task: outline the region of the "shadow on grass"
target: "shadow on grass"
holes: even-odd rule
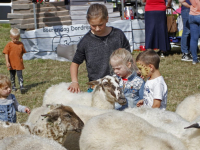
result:
[[[32,88],[37,86],[41,84],[47,83],[47,81],[42,81],[44,82],[35,83],[28,85],[25,86],[24,88],[25,88],[21,93],[21,94],[25,94],[26,93]]]
[[[178,55],[182,54],[181,49],[181,47],[173,47],[169,53],[169,55],[171,55],[178,54]]]

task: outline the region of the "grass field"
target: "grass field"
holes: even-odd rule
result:
[[[70,74],[69,69],[71,62],[63,62],[52,60],[48,60],[37,59],[31,60],[24,61],[25,68],[23,71],[24,81],[24,85],[27,89],[27,93],[21,95],[20,90],[13,92],[14,93],[19,103],[27,106],[32,109],[41,106],[44,94],[47,88],[54,84],[61,82],[70,82]],[[168,101],[167,110],[174,111],[179,103],[186,97],[193,94],[200,92],[200,64],[192,65],[192,62],[185,62],[181,61],[181,53],[180,48],[172,49],[171,54],[167,57],[161,59],[160,67],[160,71],[165,80],[168,87]],[[10,41],[9,37],[9,33],[10,27],[8,24],[0,24],[0,48],[2,52],[6,44]],[[82,64],[79,69],[79,82],[82,91],[86,91],[87,87],[85,83],[88,81],[86,69],[85,64]],[[9,76],[9,72],[6,68],[4,56],[1,51],[0,56],[0,73],[4,74]],[[17,113],[18,121],[23,122],[27,120],[28,115],[23,113]],[[134,51],[132,56],[136,57],[139,53],[138,51]],[[16,83],[19,88],[17,77],[16,78]]]

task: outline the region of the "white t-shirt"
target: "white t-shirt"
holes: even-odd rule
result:
[[[161,100],[161,104],[160,109],[161,109],[165,110],[167,105],[167,92],[168,94],[167,86],[165,82],[163,77],[161,76],[160,76],[156,78],[151,80],[147,80],[144,86],[144,97],[143,95],[144,101],[144,105],[152,107],[153,103],[154,98],[155,99],[159,99]]]

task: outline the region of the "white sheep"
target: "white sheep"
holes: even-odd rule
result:
[[[115,105],[115,101],[122,105],[124,105],[126,102],[125,98],[122,92],[119,87],[119,82],[117,78],[112,76],[106,76],[103,78],[99,79],[95,81],[88,82],[87,84],[90,85],[94,85],[95,87],[92,93],[85,92],[75,93],[71,93],[71,92],[67,90],[70,84],[71,83],[65,83],[63,82],[59,84],[51,86],[51,87],[47,89],[44,95],[43,102],[43,106],[44,106],[48,104],[57,104],[70,105],[68,104],[82,105],[95,107],[103,109],[114,109]]]
[[[177,114],[177,113],[163,110],[144,107],[139,107],[141,108],[130,108],[123,110],[126,112],[131,113],[145,120],[152,125],[163,130],[167,133],[169,133],[175,136],[181,140],[186,146],[189,149],[187,150],[192,150],[199,149],[200,145],[200,141],[199,143],[200,137],[200,131],[195,129],[191,130],[185,130],[184,127],[186,127],[190,125],[190,122],[187,121]]]
[[[93,117],[104,113],[115,111],[117,111],[118,110],[110,109],[100,109],[98,108],[81,105],[69,105],[77,115],[84,123],[84,124]],[[68,131],[65,136],[64,142],[61,144],[68,149],[79,150],[79,143],[80,133],[71,131]],[[42,106],[37,108],[36,108],[32,110],[31,114],[30,114],[26,123],[30,123],[39,125],[39,124],[43,123],[43,119],[45,119],[40,115],[45,114],[49,111],[49,107]]]
[[[80,146],[80,150],[143,150],[141,149],[148,150],[156,150],[154,149],[163,150],[185,150],[187,149],[183,143],[177,138],[171,134],[165,132],[161,129],[153,126],[141,118],[134,115],[130,113],[124,112],[115,111],[113,112],[105,113],[92,118],[86,123],[82,131],[81,136],[79,142]]]
[[[37,111],[33,111],[30,116],[32,117],[28,119],[30,121],[25,123],[25,124],[2,122],[0,122],[0,139],[2,139],[6,137],[18,135],[29,135],[31,134],[40,136],[55,140],[56,141],[61,144],[65,143],[65,137],[68,131],[78,131],[80,132],[84,124],[81,120],[74,112],[71,108],[71,107],[60,105],[56,106],[52,105],[51,107],[47,107],[42,111],[44,112],[51,111],[48,113],[43,115],[44,117],[41,116],[42,114],[37,115],[34,117],[34,114],[37,114]],[[31,120],[31,119],[35,118],[34,119],[35,120]],[[40,110],[41,114],[42,110]],[[38,110],[40,109],[35,109]]]
[[[0,141],[0,149],[3,150],[66,150],[66,148],[65,148],[59,144],[55,141],[50,139],[37,136],[33,135],[16,135],[18,136],[7,137],[1,140]]]
[[[175,112],[188,121],[193,121],[196,117],[200,116],[200,94],[193,94],[195,95],[191,95],[185,98],[177,107]]]

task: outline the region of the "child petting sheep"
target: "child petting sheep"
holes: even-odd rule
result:
[[[86,33],[82,39],[80,41],[77,46],[77,49],[70,67],[70,71],[71,77],[72,82],[68,89],[69,91],[77,93],[80,92],[80,88],[78,82],[78,71],[79,65],[83,63],[84,59],[86,62],[86,66],[88,74],[89,81],[93,81],[104,77],[105,76],[110,74],[109,62],[109,58],[112,52],[118,48],[125,48],[130,51],[130,45],[125,35],[121,30],[114,27],[109,26],[105,26],[108,21],[108,11],[106,6],[102,4],[91,4],[87,11],[87,13],[86,17],[89,24],[90,24],[91,30]]]
[[[119,84],[121,89],[123,89],[123,92],[125,97],[127,101],[127,104],[122,106],[116,103],[116,109],[122,110],[128,107],[132,107],[130,108],[136,107],[137,102],[143,98],[144,80],[137,75],[136,68],[132,55],[129,51],[123,48],[121,48],[116,50],[111,54],[110,59],[110,64],[114,73],[119,79]]]
[[[159,71],[159,67],[160,59],[158,54],[153,50],[150,49],[143,52],[142,52],[137,56],[136,61],[139,71],[140,69],[141,74],[144,78],[148,78],[145,84],[144,89],[144,94],[143,98],[145,99],[139,101],[137,104],[138,107],[142,105],[146,105],[153,108],[159,108],[164,110],[166,109],[167,101],[167,92],[168,94],[167,86],[164,80],[164,79]]]
[[[30,114],[30,109],[25,106],[20,105],[13,94],[11,94],[11,82],[9,78],[7,76],[0,74],[0,120],[2,121],[6,121],[14,123],[16,122],[16,111],[22,112]]]

